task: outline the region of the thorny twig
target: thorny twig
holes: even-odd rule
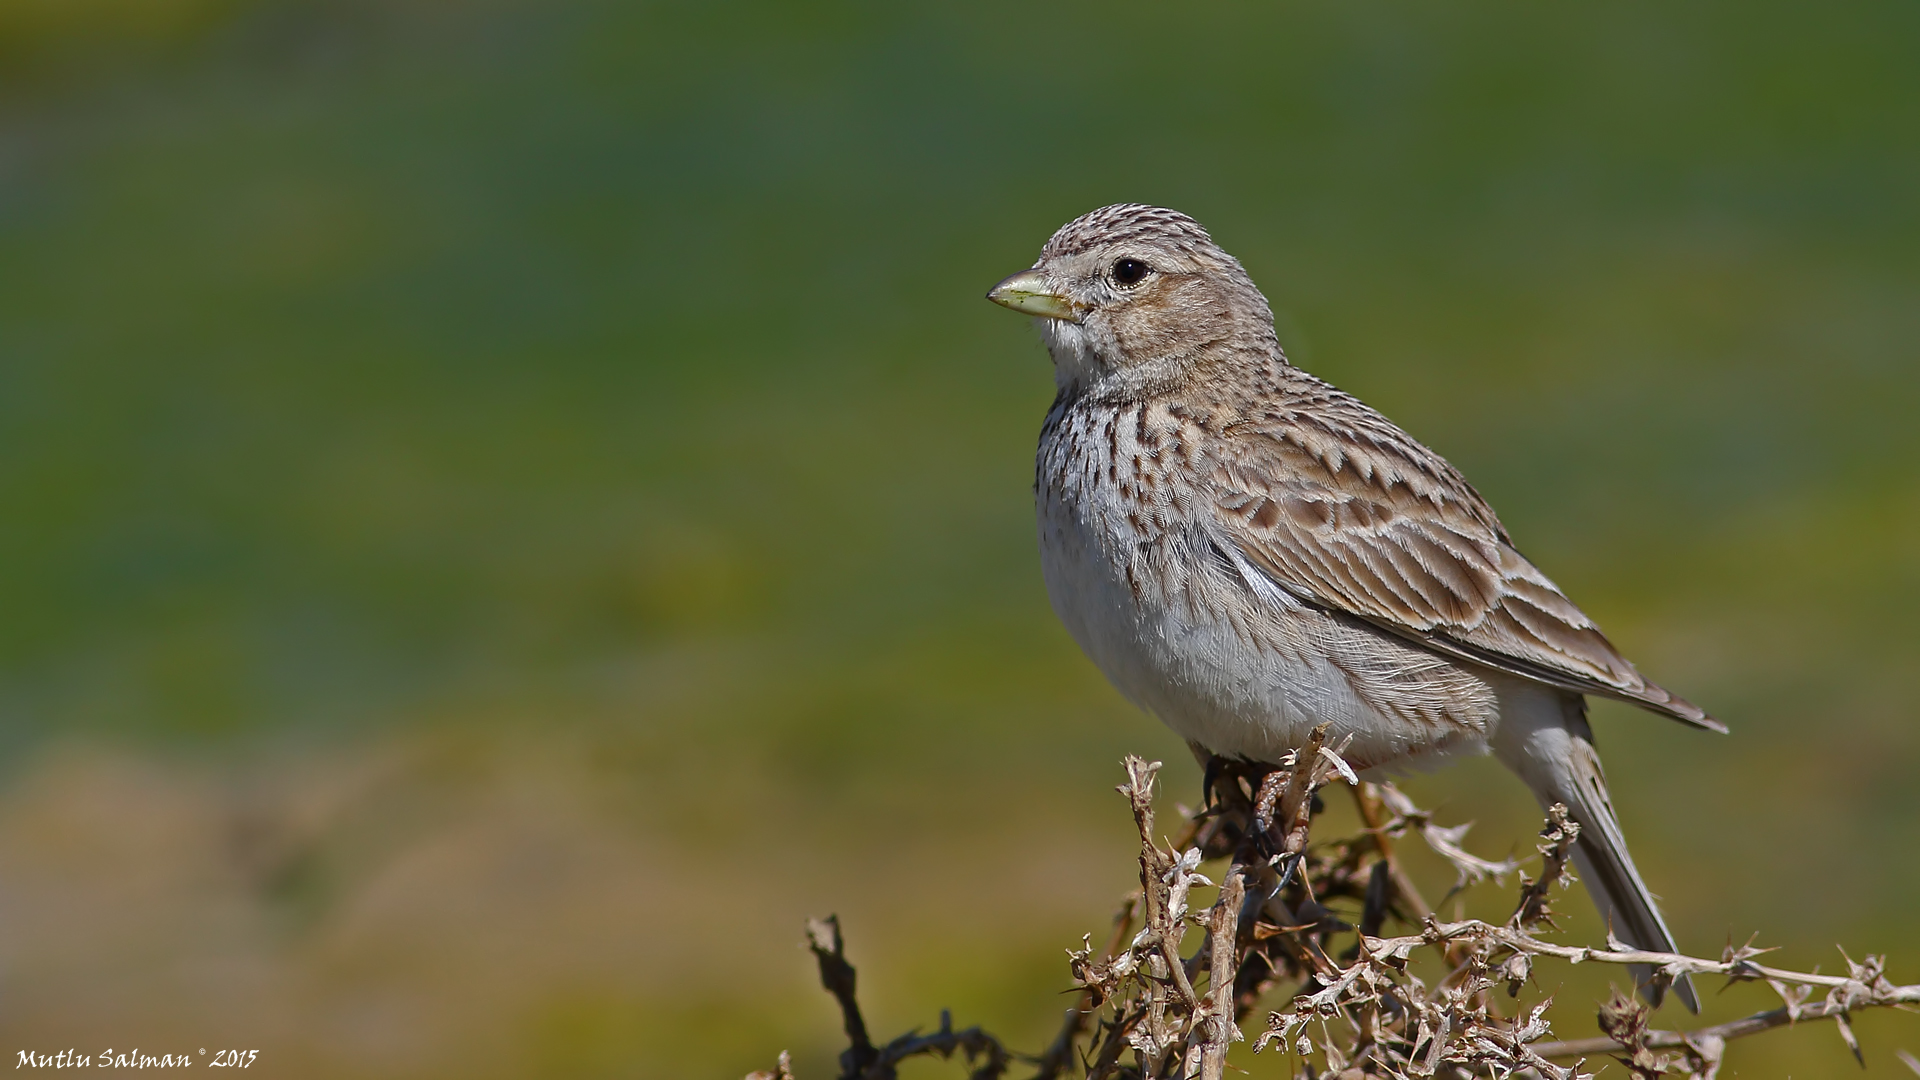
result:
[[[859,1077],[875,1059],[877,1052],[871,1041],[856,999],[856,972],[844,956],[844,945],[837,915],[830,915],[824,919],[808,920],[807,929],[809,947],[816,959],[822,985],[835,999],[841,1010],[844,1029],[849,1040],[849,1049],[842,1053],[842,1076],[849,1079]]]
[[[1548,900],[1571,880],[1566,871],[1579,830],[1560,805],[1549,808],[1537,880],[1523,877],[1518,903],[1506,923],[1437,919],[1393,858],[1391,840],[1413,830],[1456,869],[1454,892],[1519,869],[1517,860],[1487,861],[1460,847],[1466,826],[1442,827],[1391,785],[1361,785],[1322,729],[1275,767],[1209,760],[1210,805],[1189,816],[1173,843],[1156,836],[1153,795],[1159,764],[1127,758],[1126,796],[1138,830],[1140,887],[1123,902],[1106,946],[1096,953],[1090,939],[1068,954],[1079,996],[1054,1041],[1040,1056],[1015,1055],[977,1027],[955,1032],[945,1012],[938,1030],[874,1045],[861,1018],[836,919],[812,921],[808,932],[823,984],[840,1005],[850,1047],[841,1055],[841,1080],[894,1080],[898,1062],[915,1055],[964,1055],[976,1080],[999,1080],[1017,1059],[1035,1066],[1034,1080],[1057,1080],[1083,1070],[1088,1080],[1220,1080],[1240,1023],[1276,985],[1296,985],[1287,1010],[1271,1012],[1254,1051],[1277,1045],[1306,1059],[1306,1076],[1588,1080],[1585,1059],[1613,1054],[1636,1078],[1675,1073],[1699,1080],[1717,1077],[1728,1041],[1799,1021],[1831,1020],[1856,1057],[1860,1052],[1847,1018],[1862,1008],[1920,1006],[1920,987],[1891,983],[1882,957],[1848,958],[1846,975],[1795,972],[1758,963],[1766,949],[1729,946],[1718,960],[1629,948],[1609,934],[1604,947],[1563,945],[1538,936],[1554,929]],[[1650,1029],[1647,1008],[1618,991],[1600,1011],[1601,1038],[1554,1040],[1545,1015],[1551,999],[1532,1003],[1509,1019],[1494,1010],[1496,988],[1518,998],[1539,960],[1629,965],[1669,980],[1688,975],[1765,983],[1784,1006],[1687,1033]],[[1352,837],[1308,843],[1317,789],[1337,777],[1353,786],[1366,831]],[[1213,885],[1198,867],[1225,858],[1218,895],[1204,911],[1190,910],[1192,890]],[[1430,988],[1412,969],[1415,955],[1433,955],[1449,974]],[[753,1074],[748,1080],[794,1080],[784,1053],[778,1070]],[[1334,913],[1334,904],[1357,908],[1358,928]],[[1413,932],[1379,936],[1390,917]],[[1183,958],[1189,934],[1198,931],[1202,943]]]
[[[795,1080],[791,1068],[791,1057],[788,1051],[782,1050],[778,1056],[776,1069],[770,1070],[761,1070],[746,1075],[745,1080]]]
[[[1087,1023],[1101,1004],[1096,987],[1082,987],[1078,1000],[1067,1011],[1060,1030],[1055,1039],[1035,1062],[1037,1070],[1032,1080],[1053,1080],[1069,1070],[1074,1061],[1077,1041],[1085,1031]],[[1115,916],[1113,931],[1101,956],[1114,956],[1127,939],[1140,894],[1136,891],[1125,898]],[[1090,934],[1085,946],[1091,949]],[[1194,833],[1190,823],[1188,838]]]
[[[1186,920],[1207,932],[1205,942],[1189,961],[1178,961],[1189,889],[1206,881],[1193,871],[1208,854],[1205,842],[1183,850],[1161,847],[1153,832],[1152,789],[1159,765],[1128,758],[1128,782],[1119,789],[1132,807],[1141,841],[1141,894],[1145,926],[1124,949],[1096,958],[1086,946],[1069,957],[1076,979],[1111,1009],[1095,1029],[1088,1077],[1221,1077],[1230,1043],[1243,1038],[1236,1022],[1276,977],[1332,967],[1322,943],[1296,933],[1331,917],[1311,896],[1306,875],[1295,873],[1307,856],[1308,827],[1315,790],[1337,775],[1358,782],[1336,749],[1325,746],[1325,726],[1313,731],[1308,744],[1274,769],[1224,769],[1213,813],[1233,827],[1209,834],[1222,853],[1232,853],[1218,896],[1206,915]],[[1207,972],[1208,988],[1204,999],[1193,990],[1191,978],[1202,969]],[[1131,1068],[1121,1064],[1131,1050]]]
[[[981,1062],[970,1074],[972,1080],[999,1080],[1011,1063],[1011,1054],[994,1038],[977,1027],[954,1032],[949,1014],[942,1011],[940,1028],[932,1034],[907,1033],[878,1048],[872,1044],[855,997],[855,972],[844,956],[844,947],[837,916],[808,921],[809,947],[816,957],[823,986],[834,996],[841,1009],[850,1047],[841,1056],[841,1080],[896,1080],[896,1065],[909,1057],[932,1054],[948,1059],[958,1050],[970,1064]],[[792,1080],[784,1052],[776,1080]]]
[[[1392,830],[1397,822],[1404,825],[1405,817],[1398,815],[1390,822],[1386,816],[1388,811],[1384,799],[1384,789],[1391,786],[1368,782],[1351,788],[1357,809],[1381,859],[1375,872],[1385,877],[1393,892],[1397,894],[1413,918],[1423,918],[1434,911],[1403,869],[1395,855]]]
[[[1448,896],[1491,878],[1499,883],[1520,864],[1514,860],[1490,861],[1471,854],[1459,846],[1471,826],[1471,822],[1444,828],[1433,823],[1430,812],[1421,809],[1389,782],[1377,786],[1382,803],[1396,816],[1379,827],[1379,831],[1388,835],[1400,835],[1410,827],[1416,830],[1431,849],[1455,867],[1457,879]]]
[[[1565,887],[1572,882],[1568,867],[1574,845],[1580,832],[1579,824],[1571,820],[1566,805],[1556,802],[1548,810],[1547,826],[1541,834],[1545,842],[1538,847],[1543,859],[1543,870],[1537,880],[1522,879],[1522,896],[1508,925],[1521,929],[1530,929],[1542,924],[1553,926],[1549,902],[1550,891],[1555,886]]]

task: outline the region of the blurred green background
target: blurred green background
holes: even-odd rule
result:
[[[1103,927],[1132,870],[1117,758],[1165,757],[1169,799],[1198,794],[1184,748],[1111,692],[1048,612],[1031,535],[1031,451],[1052,378],[1030,326],[980,299],[1066,219],[1109,201],[1156,201],[1198,216],[1267,290],[1294,360],[1369,400],[1466,470],[1529,552],[1649,673],[1727,720],[1725,739],[1602,703],[1594,720],[1635,850],[1687,948],[1709,952],[1756,929],[1793,965],[1839,965],[1833,945],[1892,954],[1895,979],[1919,982],[1920,683],[1920,8],[1911,4],[1115,3],[760,4],[489,0],[3,0],[0,31],[0,1050],[257,1048],[271,1077],[738,1076],[791,1046],[805,1080],[831,1076],[839,1025],[799,943],[804,915],[840,912],[877,1033],[934,1024],[941,1006],[1036,1049],[1066,1006],[1064,948]],[[1519,784],[1480,761],[1406,785],[1491,854],[1529,846],[1538,816]],[[1738,1043],[1732,1076],[1834,1075],[1855,1069],[1824,1028]],[[1861,1016],[1869,1076],[1902,1075],[1893,1047],[1920,1048],[1914,1017]],[[1563,1035],[1586,1035],[1603,972],[1562,987]],[[1712,1000],[1714,1018],[1770,1005],[1749,988]],[[1258,1077],[1288,1072],[1273,1054],[1235,1059]],[[1583,898],[1568,933],[1599,933]]]

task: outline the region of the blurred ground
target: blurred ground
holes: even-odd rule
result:
[[[1175,205],[1199,216],[1272,297],[1293,358],[1378,406],[1464,468],[1523,545],[1648,672],[1729,721],[1725,740],[1603,705],[1595,722],[1636,853],[1686,945],[1706,952],[1758,928],[1789,963],[1836,965],[1831,945],[1894,953],[1893,976],[1920,982],[1915,608],[1920,600],[1920,195],[1920,17],[1910,5],[1357,6],[779,5],[233,0],[23,2],[0,6],[0,501],[0,1049],[242,1046],[269,1076],[738,1075],[792,1046],[806,1078],[828,1075],[837,1024],[798,944],[804,915],[840,911],[876,1029],[980,1020],[1033,1047],[1064,1005],[1064,947],[1103,927],[1130,871],[1116,760],[1128,750],[1170,760],[1170,797],[1195,796],[1184,748],[1110,692],[1047,612],[1030,535],[1030,451],[1051,382],[1032,330],[979,298],[1071,215],[1122,198]],[[1519,786],[1480,763],[1408,783],[1493,852],[1528,843],[1536,815]],[[1830,1031],[1770,1034],[1734,1051],[1737,1076],[1829,1075],[1851,1067]],[[1900,1075],[1891,1046],[1920,1047],[1911,1017],[1863,1018],[1869,1075]],[[1596,982],[1562,993],[1564,1034],[1582,1034]],[[1711,1007],[1727,1017],[1764,1003],[1736,992]]]

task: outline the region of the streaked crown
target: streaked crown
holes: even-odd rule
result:
[[[1072,220],[1056,231],[1043,247],[1042,261],[1078,254],[1098,246],[1122,244],[1131,241],[1145,241],[1192,256],[1219,251],[1218,247],[1204,228],[1188,215],[1170,209],[1135,203],[1123,203],[1102,207]]]

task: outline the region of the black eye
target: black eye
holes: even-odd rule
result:
[[[1139,259],[1123,258],[1115,262],[1111,270],[1112,277],[1116,284],[1126,287],[1136,285],[1151,272],[1151,268]]]

